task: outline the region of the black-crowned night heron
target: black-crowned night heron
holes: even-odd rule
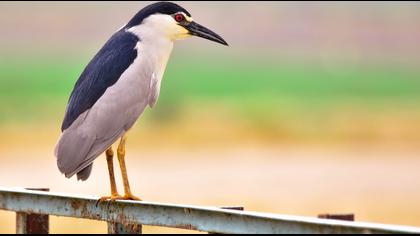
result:
[[[158,99],[162,78],[175,40],[188,38],[192,35],[200,37],[226,45],[228,44],[217,34],[193,21],[190,14],[183,8],[173,3],[165,2],[160,2],[149,5],[138,12],[126,25],[116,32],[112,36],[89,63],[76,83],[69,100],[62,126],[62,133],[56,146],[55,153],[59,170],[68,178],[76,174],[79,180],[86,180],[90,175],[94,160],[105,151],[108,167],[111,186],[111,196],[101,198],[101,200],[115,200],[119,199],[130,200],[141,200],[131,193],[125,162],[125,150],[126,134],[143,112],[147,106],[153,107]],[[120,138],[117,155],[122,174],[125,196],[119,196],[114,178],[113,159],[114,153],[111,146]]]

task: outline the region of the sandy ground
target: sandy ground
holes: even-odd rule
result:
[[[244,206],[247,210],[296,215],[315,216],[321,213],[355,213],[357,221],[363,221],[420,226],[420,205],[417,201],[420,197],[420,153],[410,150],[360,148],[342,149],[338,148],[332,149],[313,148],[302,150],[296,147],[281,148],[245,148],[214,150],[171,150],[149,151],[133,150],[128,152],[127,159],[133,192],[148,201],[217,206]],[[39,187],[49,187],[52,191],[100,196],[109,193],[105,158],[96,160],[91,178],[86,182],[78,182],[74,179],[66,179],[58,173],[50,150],[35,150],[28,158],[28,151],[23,150],[2,153],[0,179],[0,186]],[[77,232],[102,233],[106,231],[105,223],[100,222],[51,217],[51,233]],[[0,212],[0,233],[14,233],[14,213]],[[145,232],[157,233],[164,232],[182,232],[177,230],[146,227]],[[118,188],[122,190],[121,182]]]

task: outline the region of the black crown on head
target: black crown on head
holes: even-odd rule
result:
[[[171,15],[176,13],[181,12],[185,13],[187,16],[191,17],[191,15],[187,10],[180,6],[174,3],[170,2],[158,2],[147,6],[139,11],[129,22],[126,26],[126,28],[130,28],[137,25],[141,24],[144,19],[151,15],[156,14],[162,14]]]

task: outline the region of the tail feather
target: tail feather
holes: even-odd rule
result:
[[[121,130],[110,138],[102,139],[96,139],[95,135],[93,137],[82,135],[76,131],[64,131],[60,138],[55,150],[55,155],[57,158],[57,165],[61,173],[65,174],[66,178],[70,178],[77,173],[78,180],[86,181],[91,173],[94,160],[113,144],[117,139],[123,135],[125,131]]]
[[[57,165],[61,173],[65,174],[66,178],[71,178],[75,174],[74,172],[79,169],[81,164],[85,163],[85,159],[90,151],[95,140],[94,137],[85,136],[80,134],[76,131],[65,131],[61,136],[57,145],[55,149],[55,153],[57,160]],[[91,171],[86,171],[86,173]]]
[[[77,173],[77,180],[86,181],[89,177],[91,173],[93,165],[93,163],[92,163],[87,167],[85,168],[81,171]]]

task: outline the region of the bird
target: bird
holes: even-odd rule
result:
[[[78,180],[83,181],[87,180],[91,174],[93,162],[105,152],[109,175],[111,192],[110,196],[101,197],[99,201],[116,200],[142,200],[133,194],[130,188],[125,160],[127,133],[138,120],[147,107],[153,108],[156,104],[160,93],[161,83],[169,58],[174,46],[175,41],[186,39],[194,36],[202,38],[224,45],[229,46],[223,38],[211,30],[194,21],[190,13],[184,8],[175,3],[169,2],[155,2],[138,11],[125,25],[115,32],[85,67],[74,86],[67,104],[63,121],[61,127],[61,133],[54,150],[58,169],[67,179],[76,175]],[[113,163],[114,153],[112,145],[119,141],[117,155],[124,187],[124,196],[118,193],[115,179]]]

